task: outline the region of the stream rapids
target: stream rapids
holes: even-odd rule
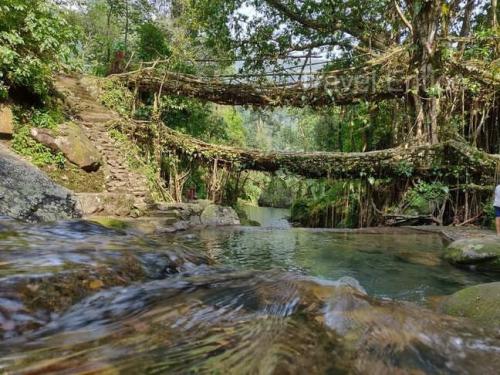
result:
[[[206,229],[148,238],[127,231],[110,229],[87,221],[71,221],[48,224],[30,225],[3,218],[0,222],[0,373],[12,374],[340,374],[496,374],[500,366],[500,336],[468,321],[439,314],[435,308],[441,298],[464,287],[492,280],[492,276],[454,269],[441,261],[442,239],[433,234],[342,234],[333,232],[290,228],[271,217],[276,226]]]

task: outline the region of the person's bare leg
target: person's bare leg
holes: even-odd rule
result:
[[[496,227],[497,235],[500,236],[500,217],[497,217],[496,220]]]

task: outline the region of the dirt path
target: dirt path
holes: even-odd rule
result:
[[[117,193],[132,194],[135,198],[137,207],[145,206],[145,201],[150,195],[146,177],[130,169],[127,161],[127,157],[115,140],[109,135],[107,126],[110,122],[120,120],[119,115],[103,106],[93,97],[80,78],[71,76],[58,76],[55,82],[55,87],[64,97],[65,101],[74,113],[74,121],[83,128],[87,135],[101,153],[104,160],[105,188],[107,193]]]

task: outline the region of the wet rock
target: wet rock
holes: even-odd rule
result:
[[[175,278],[102,290],[73,306],[46,327],[26,336],[24,341],[8,343],[8,350],[1,351],[0,365],[10,373],[34,372],[45,373],[58,369],[73,373],[86,372],[87,368],[100,369],[101,363],[109,363],[125,373],[157,372],[162,373],[245,373],[302,374],[346,373],[367,374],[483,374],[496,373],[500,362],[498,340],[486,332],[469,327],[467,321],[439,315],[416,306],[372,299],[363,293],[353,278],[326,283],[275,272],[225,272],[210,270],[203,274],[182,278]]]
[[[452,264],[459,266],[469,266],[474,269],[488,271],[500,271],[500,239],[496,236],[488,236],[488,237],[465,239],[456,241],[449,245],[445,251],[444,258]]]
[[[34,139],[48,147],[55,152],[61,152],[68,160],[84,170],[88,172],[97,171],[102,164],[102,160],[101,155],[79,126],[73,123],[67,123],[59,126],[57,131],[46,129],[32,128],[31,135]]]
[[[239,225],[240,221],[236,212],[232,208],[215,205],[207,200],[201,200],[188,203],[158,203],[150,206],[145,215],[151,221],[156,224],[146,228],[150,233],[151,229],[154,233],[171,233],[186,230],[190,228],[204,225],[207,226],[220,226]]]
[[[93,293],[98,289],[130,284],[131,282],[145,278],[145,273],[141,263],[138,258],[131,254],[126,254],[123,257],[117,260],[116,264],[112,265],[93,267],[86,267],[79,270],[53,275],[49,277],[35,278],[26,282],[18,287],[18,291],[23,296],[23,300],[28,307],[33,311],[42,310],[42,311],[59,312],[64,310],[83,298]]]
[[[200,216],[201,223],[205,225],[222,226],[239,225],[240,223],[237,213],[233,209],[229,207],[225,207],[214,205],[208,205],[203,211]]]
[[[126,236],[117,237],[98,248],[93,248],[92,242],[104,238],[102,234],[116,232],[93,223],[82,221],[76,222],[86,233],[85,241],[77,236],[72,240],[68,238],[69,242],[77,243],[82,241],[86,243],[68,252],[62,247],[61,254],[37,263],[36,261],[23,268],[13,259],[8,262],[0,263],[0,270],[3,276],[0,281],[0,339],[17,336],[52,322],[55,317],[83,299],[103,291],[116,287],[127,287],[136,282],[169,278],[173,274],[196,272],[198,268],[212,263],[211,259],[197,251],[193,251],[185,247],[169,246],[158,251],[143,252],[143,248],[149,246],[153,249],[159,249],[163,246],[159,243]],[[62,227],[58,224],[47,237],[66,236],[68,231],[66,227]],[[31,253],[25,257],[43,259],[45,254]],[[47,232],[52,230],[47,224]],[[38,263],[38,269],[32,266]]]
[[[89,219],[91,220],[89,221],[95,222],[105,227],[110,229],[123,230],[127,229],[129,227],[129,223],[125,221],[121,220],[111,217],[94,217]]]
[[[84,216],[121,216],[119,217],[127,216],[131,216],[135,208],[135,198],[132,194],[114,193],[79,193],[74,195],[76,196],[78,208]]]
[[[30,222],[51,221],[70,219],[81,216],[76,207],[76,201],[70,191],[54,183],[41,171],[18,157],[0,145],[0,215],[3,215]]]
[[[9,138],[11,138],[13,134],[14,128],[13,123],[14,125],[14,120],[12,111],[10,107],[6,105],[2,104],[0,104],[0,137]]]
[[[441,311],[447,314],[460,317],[465,317],[487,326],[494,328],[500,328],[500,282],[493,282],[495,283],[482,284],[464,289],[448,297],[441,305]]]

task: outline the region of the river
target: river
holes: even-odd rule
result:
[[[464,320],[444,316],[434,309],[440,298],[464,287],[493,280],[492,276],[455,269],[441,261],[442,240],[438,235],[407,232],[401,233],[360,234],[293,228],[286,223],[286,211],[254,208],[249,217],[262,223],[262,227],[209,228],[152,238],[148,238],[82,221],[29,225],[6,219],[0,220],[0,356],[0,372],[16,374],[159,374],[163,373],[264,374],[364,373],[494,374],[500,367],[500,340],[498,336]]]

